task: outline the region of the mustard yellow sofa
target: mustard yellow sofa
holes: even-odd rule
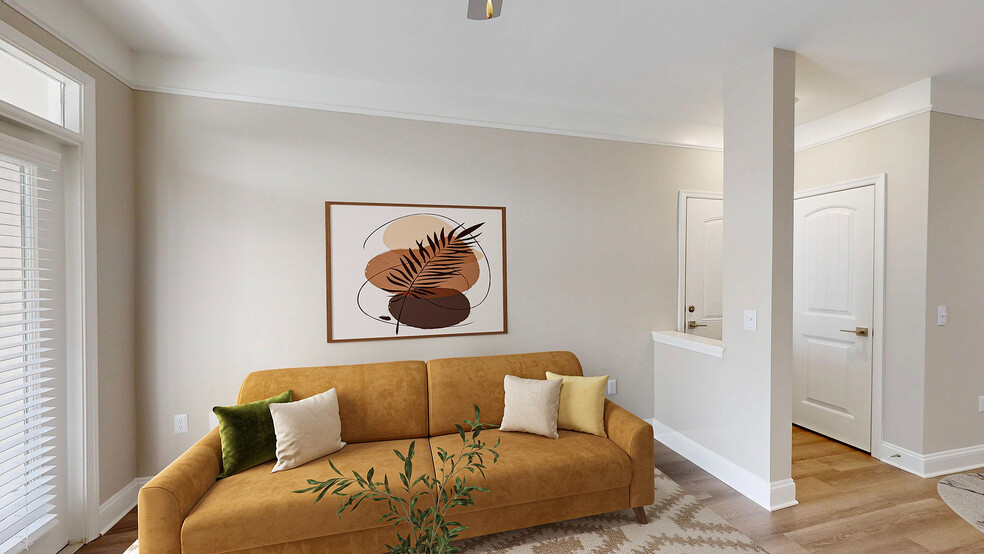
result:
[[[329,495],[316,505],[311,496],[290,493],[305,486],[308,478],[325,479],[332,475],[327,456],[286,472],[270,473],[273,461],[217,481],[221,467],[221,445],[216,428],[146,484],[139,492],[138,527],[141,554],[189,553],[380,553],[387,542],[394,544],[398,529],[378,520],[385,509],[382,503],[368,503],[338,518],[339,497]],[[543,379],[546,371],[567,375],[582,375],[580,363],[569,351],[513,355],[258,371],[247,376],[239,390],[239,404],[263,399],[291,388],[295,400],[337,388],[343,439],[349,445],[329,457],[343,473],[375,467],[376,476],[385,473],[395,478],[403,466],[392,450],[404,451],[416,440],[415,472],[433,472],[436,447],[461,446],[454,424],[473,417],[473,403],[481,406],[483,422],[500,423],[504,407],[504,375]],[[501,436],[500,461],[489,469],[486,482],[469,474],[468,479],[491,490],[476,494],[476,505],[452,511],[454,518],[470,528],[460,538],[464,538],[631,508],[644,521],[643,507],[654,502],[653,430],[649,424],[606,399],[605,422],[608,438],[562,430],[558,440],[533,435],[489,430],[482,437],[492,443]]]

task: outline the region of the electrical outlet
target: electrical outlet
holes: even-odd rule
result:
[[[616,393],[616,380],[614,379],[609,379],[607,382],[607,390],[606,394],[611,395],[617,394]]]
[[[174,433],[177,434],[188,433],[188,414],[180,414],[178,415],[174,415]]]
[[[979,403],[978,407],[979,413],[984,413],[984,396],[979,396]]]

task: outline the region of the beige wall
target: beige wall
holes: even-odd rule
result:
[[[96,79],[97,249],[98,253],[99,425],[100,498],[103,502],[136,478],[135,370],[135,197],[133,135],[133,91],[125,85],[6,5],[0,3],[0,19]]]
[[[721,190],[721,153],[442,124],[137,92],[137,130],[140,222],[139,467],[141,476],[157,472],[207,431],[211,406],[235,402],[239,382],[250,371],[264,368],[564,349],[577,353],[587,374],[611,373],[618,381],[616,400],[643,417],[652,417],[652,329],[674,325],[676,296],[676,195],[679,188]],[[330,200],[507,206],[509,331],[507,335],[330,344],[326,342],[324,202]],[[190,413],[190,434],[172,434],[172,414]]]
[[[929,197],[929,153],[930,113],[925,113],[796,153],[795,187],[802,190],[854,180],[882,173],[887,173],[886,199],[885,336],[884,379],[884,440],[916,452],[923,452],[926,314],[927,236],[927,213]]]
[[[926,316],[926,346],[925,453],[984,444],[984,416],[978,412],[978,396],[984,395],[984,359],[979,346],[984,330],[984,200],[984,121],[933,112],[931,121]],[[950,315],[947,327],[935,325],[938,305],[947,305]]]

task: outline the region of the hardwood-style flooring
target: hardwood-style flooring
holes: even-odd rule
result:
[[[809,552],[838,553],[891,554],[937,552],[964,553],[984,553],[984,535],[950,510],[936,494],[937,479],[923,479],[887,465],[864,453],[806,430],[793,427],[792,475],[796,483],[799,505],[772,513],[768,512],[657,441],[655,455],[656,467],[772,554],[789,554]],[[79,554],[121,554],[137,537],[136,509],[103,536],[82,548]]]
[[[792,473],[797,489],[798,505],[771,513],[757,505],[660,443],[656,443],[656,467],[772,554],[816,552],[891,554],[934,552],[984,553],[984,535],[949,509],[936,493],[937,478],[923,479],[883,463],[858,450],[803,429],[793,427]]]
[[[133,542],[137,540],[137,514],[136,507],[125,516],[109,531],[92,542],[82,547],[76,554],[122,554]]]

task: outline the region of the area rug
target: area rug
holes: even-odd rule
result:
[[[639,525],[633,510],[627,510],[468,539],[457,543],[466,552],[489,554],[515,554],[634,553],[701,554],[765,552],[748,538],[692,496],[685,493],[679,485],[657,470],[655,481],[656,494],[654,503],[646,508],[649,524]]]
[[[464,552],[486,554],[522,554],[629,553],[704,554],[765,552],[748,538],[692,496],[685,493],[680,486],[657,470],[655,481],[656,501],[645,509],[650,522],[645,525],[639,524],[633,511],[627,510],[468,539],[457,543]],[[135,542],[125,554],[138,554],[138,548]]]
[[[943,501],[957,514],[980,530],[984,533],[984,473],[964,473],[943,477],[938,483],[937,490]]]

